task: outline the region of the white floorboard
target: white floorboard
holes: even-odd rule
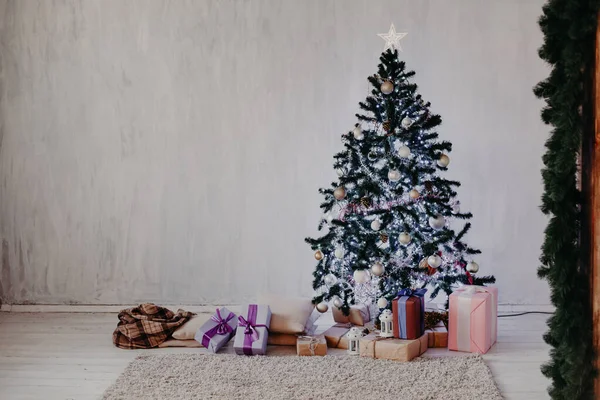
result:
[[[76,400],[99,399],[104,391],[118,376],[129,362],[141,354],[196,352],[206,351],[202,349],[181,349],[177,348],[129,351],[115,348],[111,341],[111,335],[117,321],[115,313],[10,313],[2,312],[0,318],[0,400],[46,399],[51,400],[71,399]],[[550,382],[540,373],[540,365],[548,360],[549,348],[541,338],[546,329],[544,315],[527,315],[519,317],[499,318],[499,342],[484,356],[505,398],[511,400],[528,400],[547,399],[546,388]],[[294,348],[269,347],[269,355],[287,355],[296,353]],[[449,356],[455,354],[444,349],[430,349],[425,355],[432,356]]]

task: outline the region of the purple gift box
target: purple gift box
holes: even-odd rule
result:
[[[267,346],[268,330],[271,318],[271,312],[268,305],[247,304],[249,305],[242,307],[241,315],[238,318],[238,327],[234,341],[234,349],[237,354],[252,355],[265,355]]]
[[[215,314],[199,328],[195,335],[195,340],[202,344],[206,348],[212,352],[215,353],[229,341],[235,332],[238,324],[238,319],[236,315],[228,310],[227,308],[223,307],[224,308],[217,309]]]

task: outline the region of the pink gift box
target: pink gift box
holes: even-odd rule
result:
[[[485,354],[497,340],[497,309],[498,289],[494,287],[472,286],[464,286],[454,291],[449,297],[448,348],[451,350]]]

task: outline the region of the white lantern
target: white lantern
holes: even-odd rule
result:
[[[387,309],[381,313],[379,319],[381,323],[381,329],[380,336],[383,337],[393,337],[393,316],[391,310]]]
[[[360,340],[364,335],[363,330],[357,327],[352,327],[346,335],[348,342],[348,353],[351,355],[359,355],[359,350]]]

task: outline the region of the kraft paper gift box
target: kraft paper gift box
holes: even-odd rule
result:
[[[405,289],[400,292],[397,298],[392,301],[393,325],[393,333],[395,338],[404,339],[416,339],[421,337],[424,333],[424,311],[425,307],[424,296],[427,289],[419,289],[413,290]]]
[[[357,304],[350,307],[349,315],[347,316],[343,314],[342,310],[336,307],[332,307],[333,318],[336,323],[350,323],[359,326],[363,326],[370,321],[370,312],[368,306],[364,304]]]
[[[494,287],[472,286],[465,286],[456,290],[450,295],[449,302],[448,348],[451,350],[485,354],[497,340],[497,306],[498,290]]]
[[[327,344],[327,346],[333,348],[348,349],[348,340],[346,336],[352,325],[349,324],[336,324],[325,331],[323,334]]]
[[[224,306],[223,308],[217,309],[215,314],[199,328],[195,335],[195,340],[210,351],[215,353],[227,343],[235,333],[238,321],[237,316],[226,308]]]
[[[321,335],[322,336],[299,336],[297,340],[297,356],[325,356],[327,353],[327,343],[325,337]]]
[[[408,340],[392,338],[383,338],[376,335],[375,333],[371,333],[360,340],[359,348],[360,356],[373,358],[407,362],[423,354],[428,349],[428,339],[426,334],[414,340]]]
[[[436,326],[431,329],[426,330],[428,338],[428,348],[444,348],[448,347],[448,331],[445,325],[440,321],[437,326]]]
[[[268,335],[271,316],[271,312],[268,305],[248,304],[242,308],[241,314],[238,318],[238,327],[234,341],[234,350],[236,354],[243,355],[265,355],[266,353]]]

